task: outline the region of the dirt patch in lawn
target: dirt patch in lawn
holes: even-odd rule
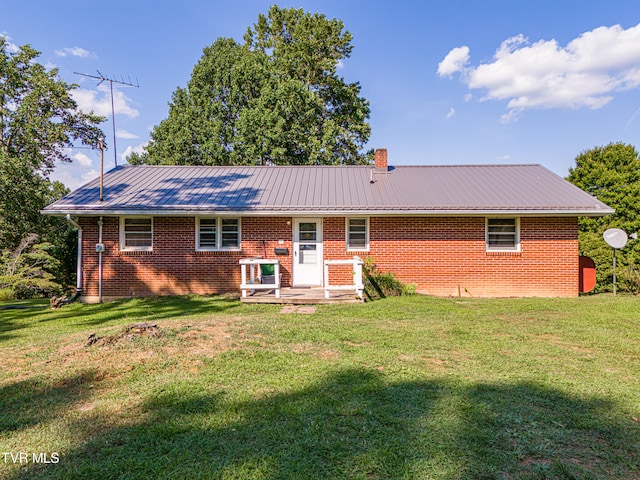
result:
[[[163,350],[169,354],[174,354],[178,350],[188,349],[190,356],[211,358],[216,356],[223,352],[237,347],[244,337],[246,338],[245,332],[241,330],[237,330],[228,324],[222,323],[210,323],[184,326],[185,330],[176,335],[181,340],[178,345],[169,344]]]
[[[13,382],[26,379],[37,375],[56,376],[60,373],[85,369],[95,369],[101,372],[101,383],[107,383],[129,373],[137,367],[157,363],[162,364],[163,369],[177,368],[189,372],[196,372],[203,366],[207,358],[212,358],[230,349],[243,348],[245,342],[255,337],[244,332],[238,320],[225,318],[224,322],[215,319],[185,322],[160,321],[142,328],[129,326],[73,334],[65,338],[62,344],[45,343],[14,348],[11,352],[11,361],[4,369],[5,378]]]
[[[572,343],[564,339],[557,335],[551,334],[541,334],[534,337],[534,341],[549,343],[555,346],[578,354],[582,354],[588,356],[593,356],[597,352],[592,348],[583,346],[578,344]]]
[[[443,353],[432,352],[431,354],[403,354],[399,355],[398,359],[404,362],[420,365],[430,371],[442,371],[456,367],[460,364],[469,360],[470,358],[467,352],[458,350],[454,350],[449,352]]]
[[[297,354],[308,354],[315,355],[322,359],[334,359],[339,358],[341,354],[339,351],[310,342],[308,343],[296,343],[289,345],[292,351]]]
[[[95,333],[90,334],[87,339],[84,346],[88,347],[96,345],[110,345],[122,341],[132,341],[135,337],[143,338],[141,337],[160,338],[162,335],[160,329],[156,323],[137,323],[126,326],[121,332],[114,335],[103,336],[99,336]]]

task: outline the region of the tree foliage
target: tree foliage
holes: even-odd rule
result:
[[[55,280],[53,272],[59,268],[60,262],[50,254],[54,246],[50,243],[36,243],[38,237],[35,233],[24,238],[15,250],[4,250],[0,256],[0,290],[5,292],[9,291],[11,295],[4,295],[15,298],[29,298],[56,293],[61,290],[61,286]]]
[[[220,38],[204,49],[202,57],[194,69],[187,87],[175,90],[169,105],[169,115],[151,132],[151,139],[143,154],[129,157],[129,163],[217,165],[294,164],[351,164],[368,163],[372,152],[360,152],[370,135],[368,101],[361,97],[359,83],[348,83],[337,74],[339,65],[352,51],[351,34],[343,29],[343,23],[337,19],[329,20],[324,15],[307,13],[300,9],[282,9],[272,6],[267,15],[259,15],[257,23],[249,28],[242,44],[227,38]]]
[[[104,118],[81,112],[70,94],[76,85],[67,84],[58,77],[58,71],[54,68],[49,70],[35,61],[40,53],[28,45],[22,46],[14,53],[10,52],[6,40],[0,36],[0,152],[7,158],[23,162],[45,177],[52,171],[57,161],[70,161],[66,149],[72,146],[74,141],[78,140],[85,144],[95,145],[102,133],[97,126]]]
[[[640,157],[634,146],[620,143],[612,143],[580,153],[576,158],[576,166],[570,169],[568,180],[616,210],[613,215],[604,217],[584,217],[580,219],[579,241],[581,253],[594,259],[597,270],[597,291],[608,291],[612,289],[613,268],[612,263],[613,252],[603,239],[603,232],[609,228],[619,228],[628,233],[640,231]],[[640,292],[640,241],[630,241],[627,246],[617,253],[617,274],[619,287],[636,293]]]
[[[95,115],[81,112],[70,94],[76,86],[60,80],[56,69],[48,69],[37,62],[38,52],[28,45],[22,46],[15,50],[0,35],[0,251],[13,251],[20,246],[22,241],[36,234],[66,265],[72,248],[66,244],[69,228],[63,219],[42,216],[39,210],[68,192],[62,184],[50,181],[49,176],[57,162],[69,162],[69,148],[77,142],[88,146],[96,145],[102,133],[98,126],[104,119]],[[49,264],[62,279],[65,268]]]

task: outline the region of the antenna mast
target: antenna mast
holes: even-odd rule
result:
[[[105,82],[109,82],[110,87],[112,118],[113,139],[114,159],[115,166],[117,167],[118,163],[117,162],[116,134],[115,121],[114,101],[113,94],[113,85],[114,83],[125,86],[139,88],[139,85],[137,79],[134,85],[130,78],[129,78],[127,83],[121,76],[120,80],[103,75],[98,69],[96,71],[98,75],[93,75],[76,72],[73,73],[82,76],[95,79],[99,81],[97,85],[98,86]]]

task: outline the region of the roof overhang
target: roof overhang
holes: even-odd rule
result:
[[[73,208],[69,209],[59,208],[58,209],[42,210],[41,214],[56,216],[70,215],[79,216],[155,216],[159,217],[174,216],[231,216],[254,217],[285,216],[395,216],[455,216],[459,217],[480,216],[503,216],[568,217],[597,217],[609,215],[614,213],[613,209],[590,210],[585,208],[565,209],[533,208],[494,209],[490,208],[456,209],[437,208],[429,209],[331,209],[315,208],[242,210],[212,209],[136,209]]]

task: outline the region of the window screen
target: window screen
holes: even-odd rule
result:
[[[152,218],[125,218],[123,222],[123,235],[124,249],[150,249],[152,246]]]
[[[368,245],[367,218],[351,218],[347,220],[347,250],[364,250],[368,249]]]
[[[487,250],[518,250],[518,230],[517,219],[513,218],[489,218],[487,221],[487,230],[486,234],[487,246]]]

